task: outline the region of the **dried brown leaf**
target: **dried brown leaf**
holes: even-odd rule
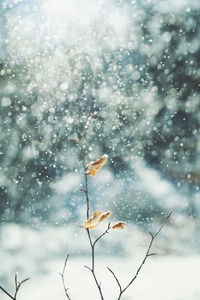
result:
[[[101,212],[103,211],[95,211],[94,213],[93,211],[93,216],[86,221],[83,226],[81,226],[79,227],[93,229],[97,227],[99,224],[101,222],[111,215],[111,212],[110,211],[103,213]]]
[[[126,224],[125,222],[121,222],[121,221],[117,223],[112,226],[113,229],[124,229],[124,228]]]
[[[100,170],[102,167],[107,161],[108,156],[106,155],[107,154],[103,155],[100,159],[95,162],[93,162],[89,163],[87,167],[89,171],[85,174],[88,176],[96,176],[96,175]]]

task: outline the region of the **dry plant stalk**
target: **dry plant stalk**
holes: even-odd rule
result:
[[[124,229],[126,223],[121,221],[112,226],[109,222],[105,231],[97,238],[93,241],[91,234],[91,230],[97,227],[100,222],[105,220],[106,218],[110,216],[111,212],[102,213],[102,211],[94,211],[92,217],[90,217],[90,203],[88,189],[88,176],[95,176],[100,170],[107,160],[107,155],[102,156],[100,159],[95,162],[92,162],[86,165],[84,149],[82,143],[83,140],[79,140],[81,147],[81,154],[84,173],[85,185],[84,189],[80,188],[79,191],[85,193],[86,201],[86,216],[87,218],[84,225],[79,226],[86,230],[89,241],[89,244],[91,248],[91,266],[84,266],[90,271],[92,275],[98,290],[101,300],[104,300],[104,296],[102,290],[101,285],[97,277],[95,265],[95,247],[98,241],[108,233],[112,229]],[[119,292],[117,300],[120,300],[125,291],[131,286],[137,277],[148,257],[155,255],[157,253],[150,253],[153,243],[155,239],[161,231],[170,217],[172,213],[171,211],[167,216],[163,223],[158,230],[154,235],[150,231],[149,234],[151,239],[145,255],[139,267],[136,272],[136,273],[125,287],[122,286],[118,278],[111,268],[107,267],[110,272],[113,276],[119,288]],[[65,270],[69,255],[67,255],[64,266],[63,271],[61,275],[64,288],[68,300],[72,300],[68,293],[68,289],[65,284],[64,277]]]
[[[7,296],[13,300],[17,300],[17,295],[22,284],[30,279],[31,278],[27,278],[21,281],[22,282],[18,281],[17,273],[16,275],[15,273],[15,291],[14,296],[13,296],[1,286],[0,287],[0,288]]]

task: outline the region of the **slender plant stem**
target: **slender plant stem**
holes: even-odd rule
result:
[[[155,253],[150,253],[150,251],[152,247],[153,243],[155,239],[161,231],[170,217],[172,213],[171,211],[167,216],[165,220],[158,230],[154,235],[150,232],[149,232],[151,239],[145,255],[144,258],[138,268],[135,275],[125,287],[123,289],[122,287],[119,280],[114,272],[109,268],[107,269],[110,271],[114,278],[115,279],[120,291],[117,300],[120,300],[123,294],[130,286],[135,280],[137,277],[142,268],[146,261],[148,257],[157,254]]]
[[[86,195],[87,209],[87,219],[89,219],[90,211],[90,205],[88,193],[88,178],[86,172],[85,173],[85,179],[86,191]]]
[[[66,266],[68,261],[69,255],[66,256],[68,257],[66,257],[62,273],[59,273],[61,276],[64,289],[66,296],[68,299],[69,300],[71,300],[71,298],[68,293],[68,289],[65,284],[64,276],[66,268]]]
[[[111,273],[115,279],[119,288],[121,294],[122,290],[122,287],[118,279],[113,271],[108,267],[107,268]]]
[[[91,249],[91,268],[90,268],[86,266],[91,272],[93,276],[95,282],[100,294],[101,300],[105,300],[104,299],[100,283],[98,282],[97,277],[95,271],[95,247],[96,243],[105,233],[94,241],[93,243],[92,240],[89,228],[86,228],[87,233]],[[85,161],[85,155],[84,150],[82,144],[81,145],[81,153],[83,166],[84,172],[85,186],[84,190],[86,197],[86,203],[87,211],[86,216],[87,214],[87,219],[89,219],[90,211],[90,205],[88,189],[88,177],[86,173],[87,169]]]
[[[89,219],[90,211],[90,205],[88,191],[88,177],[86,173],[87,169],[85,161],[85,155],[82,143],[81,144],[81,150],[82,162],[84,171],[85,187],[84,192],[85,190],[86,198],[86,202],[87,208],[86,212],[88,213],[86,213],[87,219]]]

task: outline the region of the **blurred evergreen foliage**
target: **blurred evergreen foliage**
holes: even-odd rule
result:
[[[2,221],[28,222],[35,217],[48,222],[61,205],[70,205],[70,195],[66,194],[61,203],[49,200],[55,198],[52,184],[66,174],[82,168],[78,140],[85,129],[85,125],[90,114],[96,114],[86,132],[87,161],[94,160],[106,152],[109,156],[110,171],[120,178],[130,175],[137,179],[137,173],[134,169],[134,162],[138,159],[143,159],[150,167],[160,171],[163,177],[186,185],[185,194],[195,193],[196,188],[200,186],[199,156],[200,150],[199,126],[200,122],[200,83],[200,42],[199,37],[200,7],[175,11],[162,10],[155,5],[133,5],[128,1],[124,7],[128,10],[128,25],[122,30],[118,32],[103,19],[99,18],[88,27],[85,36],[73,36],[69,43],[67,32],[61,44],[42,42],[39,37],[34,40],[27,36],[26,30],[17,32],[17,26],[23,30],[25,16],[20,16],[23,3],[4,10],[2,21],[2,34],[5,44],[1,46],[2,54],[0,69],[1,126],[0,145],[0,188],[1,192],[0,213]],[[131,193],[120,206],[120,198],[124,194],[123,189],[116,200],[116,210],[120,215],[132,220],[137,218],[139,212],[145,217],[151,216],[153,210],[159,214],[165,207],[151,199],[145,202],[139,201],[138,191]],[[197,208],[191,200],[189,213],[198,214]],[[116,1],[115,5],[123,10],[123,4]],[[133,213],[124,213],[133,206]],[[149,197],[143,190],[143,199]]]

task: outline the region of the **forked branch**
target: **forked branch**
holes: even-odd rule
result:
[[[0,288],[7,296],[13,300],[17,300],[17,295],[22,284],[30,279],[31,278],[27,278],[23,280],[20,282],[18,280],[17,274],[15,274],[15,291],[14,296],[13,296],[1,286],[0,287]]]
[[[112,227],[111,228],[110,224],[109,222],[107,229],[93,242],[93,247],[95,247],[96,243],[105,235],[107,234]]]
[[[113,276],[119,288],[119,294],[117,300],[120,300],[123,294],[130,286],[135,280],[137,277],[142,268],[146,261],[149,256],[152,256],[156,254],[157,253],[150,253],[150,251],[152,247],[153,243],[155,239],[161,231],[167,222],[170,217],[172,213],[171,211],[167,216],[165,220],[158,230],[154,235],[150,232],[149,232],[151,239],[147,250],[143,260],[142,261],[138,269],[137,270],[135,275],[130,281],[123,289],[121,284],[119,280],[114,272],[109,268],[108,269]]]

